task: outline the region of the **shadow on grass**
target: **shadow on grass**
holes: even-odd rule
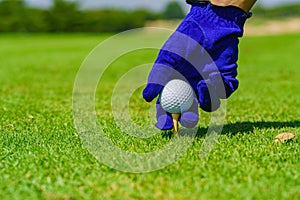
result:
[[[221,134],[225,135],[226,134],[235,135],[239,133],[242,134],[248,134],[254,131],[255,128],[262,129],[267,129],[271,128],[278,129],[287,127],[292,128],[300,127],[300,121],[282,122],[270,122],[262,121],[260,122],[239,122],[227,124],[224,125]],[[202,138],[206,137],[206,135],[208,131],[208,127],[199,127],[197,131],[196,137]],[[162,133],[162,137],[166,138],[170,138],[174,137],[173,130],[169,130],[167,131],[163,131]],[[183,136],[186,134],[181,134],[179,135]]]
[[[242,134],[248,134],[254,131],[255,128],[260,129],[267,129],[271,128],[278,129],[287,127],[292,128],[300,127],[300,121],[282,122],[270,122],[263,121],[259,122],[239,122],[227,124],[226,123],[223,127],[222,133],[220,134],[226,134],[235,135],[239,133]],[[200,127],[199,126],[196,137],[205,137],[208,130],[208,128]]]

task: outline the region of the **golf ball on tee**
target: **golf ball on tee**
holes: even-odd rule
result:
[[[193,103],[194,97],[193,91],[190,85],[184,81],[177,79],[168,82],[163,89],[160,96],[160,103],[163,109],[168,112],[171,113],[181,113],[187,110],[191,107]]]

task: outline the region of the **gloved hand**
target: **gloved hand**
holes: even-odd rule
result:
[[[243,27],[247,17],[241,9],[234,7],[221,7],[212,5],[208,3],[193,4],[190,12],[176,30],[169,38],[161,49],[159,54],[148,77],[148,82],[143,92],[143,97],[148,103],[160,94],[165,84],[172,79],[182,79],[189,82],[197,97],[194,102],[193,106],[187,111],[181,114],[180,121],[181,125],[190,128],[196,126],[199,119],[198,106],[205,111],[211,112],[217,110],[220,105],[220,99],[228,98],[238,87],[237,72],[238,46],[239,40],[237,39],[243,35]],[[156,107],[157,113],[157,120],[156,127],[162,130],[172,129],[173,125],[170,113],[166,113],[161,107],[158,98]]]

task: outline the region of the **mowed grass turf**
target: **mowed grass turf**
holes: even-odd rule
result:
[[[210,114],[201,111],[198,134],[189,150],[176,162],[162,170],[142,174],[124,173],[108,167],[97,161],[87,150],[82,147],[82,143],[74,126],[72,108],[72,92],[76,74],[83,60],[96,45],[105,39],[109,35],[0,35],[0,181],[0,199],[300,199],[300,159],[299,140],[276,144],[272,140],[280,132],[293,132],[300,138],[300,66],[299,62],[300,34],[289,35],[261,37],[246,37],[241,40],[240,49],[239,74],[240,86],[238,90],[227,102],[227,116],[222,134],[209,155],[204,158],[198,156],[209,125]],[[97,91],[96,106],[99,121],[108,136],[122,149],[140,152],[147,152],[159,149],[172,140],[157,133],[152,139],[138,139],[129,137],[117,128],[110,112],[110,93],[116,82],[131,67],[154,61],[157,51],[147,49],[126,55],[116,61],[107,71],[104,86]],[[133,94],[130,103],[130,113],[137,123],[143,125],[148,123],[147,109],[155,105],[145,103],[140,94],[142,87]],[[109,51],[119,47],[113,46]]]

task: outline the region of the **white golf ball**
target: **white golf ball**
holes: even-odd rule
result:
[[[194,98],[194,95],[193,90],[189,84],[184,81],[177,79],[168,82],[165,86],[160,96],[160,103],[163,109],[168,112],[171,113],[181,113],[187,110],[192,106]]]

